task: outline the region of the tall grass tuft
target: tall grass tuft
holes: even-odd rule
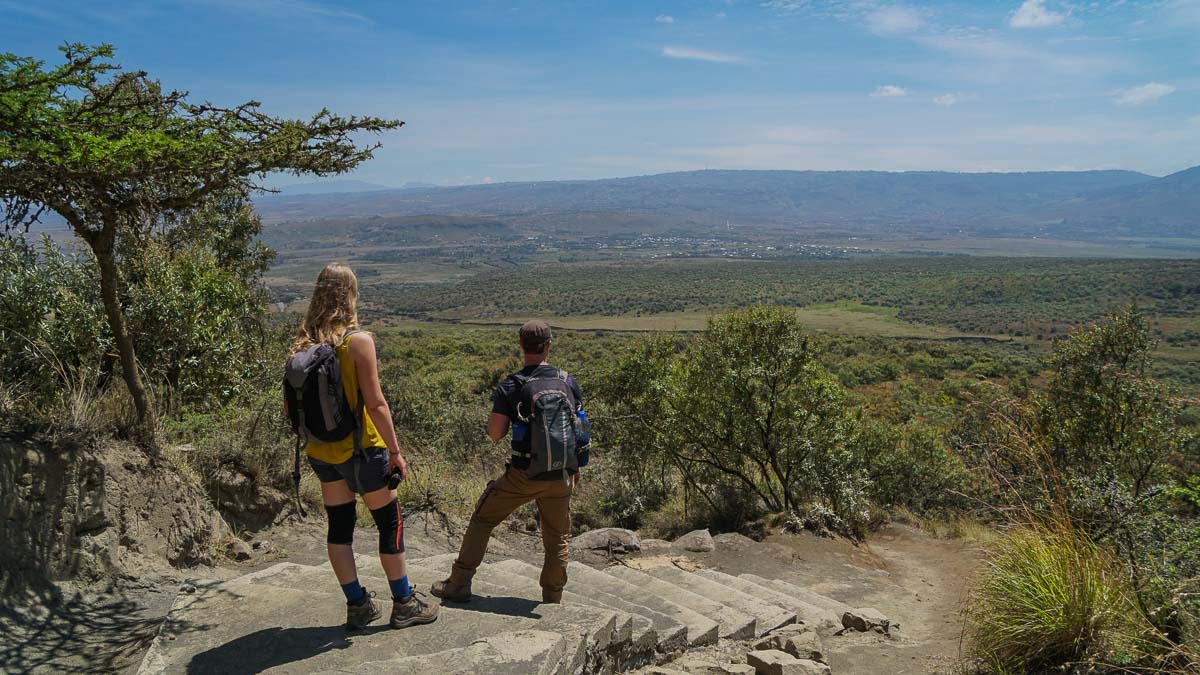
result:
[[[968,604],[966,629],[970,652],[987,671],[998,673],[1027,673],[1055,671],[1074,664],[1099,663],[1115,666],[1136,662],[1152,629],[1136,610],[1130,579],[1108,552],[1094,543],[1087,535],[1068,527],[1020,526],[989,547],[984,578]]]

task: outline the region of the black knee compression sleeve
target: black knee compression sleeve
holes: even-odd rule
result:
[[[333,506],[325,505],[328,517],[327,543],[332,544],[348,545],[352,544],[356,518],[356,502],[351,502]]]
[[[403,524],[397,500],[393,499],[390,503],[380,508],[371,510],[372,516],[378,528],[380,541],[379,554],[394,554],[404,552]]]

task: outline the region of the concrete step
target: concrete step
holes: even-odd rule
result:
[[[603,602],[595,597],[578,591],[585,590],[581,584],[568,585],[564,592],[563,599],[564,603],[582,604],[616,611],[621,616],[627,619],[628,632],[626,637],[637,650],[656,650],[658,641],[657,634],[650,620],[623,607]],[[526,593],[535,594],[540,597],[541,589],[539,580],[540,570],[522,561],[511,559],[487,565],[489,573],[496,572],[505,574],[515,584],[520,584]]]
[[[755,636],[756,619],[752,616],[713,600],[707,598],[668,581],[664,581],[644,572],[620,565],[616,565],[606,569],[604,573],[627,582],[647,592],[653,593],[716,620],[719,626],[719,637],[733,639],[745,639]]]
[[[684,570],[672,565],[666,565],[643,570],[657,578],[687,589],[695,593],[756,618],[755,637],[763,635],[781,626],[797,622],[797,616],[795,612],[780,606],[766,602],[760,598],[746,594],[731,586]]]
[[[642,606],[659,613],[685,626],[687,644],[692,647],[716,643],[719,636],[719,626],[716,621],[686,606],[672,601],[624,580],[605,573],[578,562],[570,562],[569,567],[569,576],[581,584],[594,588],[603,588],[607,592],[633,604]]]
[[[579,595],[608,607],[629,613],[648,622],[656,633],[656,650],[665,653],[670,653],[686,647],[687,630],[685,625],[666,615],[641,605],[635,604],[594,585],[575,581],[568,584],[568,589]],[[506,560],[494,564],[498,566],[536,581],[540,576],[540,569],[523,561],[513,560]]]
[[[836,617],[836,622],[840,626],[841,614],[852,609],[846,604],[815,592],[809,589],[777,579],[768,579],[751,574],[741,574],[740,577],[757,584],[772,588],[803,601],[826,610]]]
[[[834,626],[840,628],[840,616],[834,621],[832,612],[825,608],[819,607],[769,586],[761,585],[744,578],[709,569],[700,569],[695,573],[771,604],[789,609],[796,614],[799,621],[815,628]]]
[[[456,675],[472,675],[485,672],[497,675],[566,675],[567,640],[563,635],[545,631],[517,631],[482,639],[468,646],[420,656],[412,656],[366,662],[353,669],[338,669],[343,673],[377,672],[446,673]]]
[[[503,589],[506,594],[514,597],[540,600],[542,591],[539,583],[525,577],[511,573],[495,565],[483,564],[477,571],[473,581],[473,593],[477,584],[489,584]],[[617,622],[613,638],[613,642],[628,643],[632,642],[633,626],[633,616],[625,612],[593,603],[578,595],[571,592],[564,592],[563,600],[564,604],[594,607],[617,613]]]
[[[515,631],[545,631],[565,636],[564,655],[556,669],[561,672],[581,672],[586,668],[603,669],[603,660],[616,626],[616,613],[595,608],[540,604],[533,601],[501,597],[477,597],[468,608],[444,606],[437,622],[396,631],[386,628],[386,616],[360,632],[344,630],[345,606],[343,595],[317,592],[304,587],[277,586],[259,577],[258,582],[193,582],[193,591],[179,593],[138,673],[179,672],[314,672],[341,669],[357,670],[365,662],[426,655],[471,644],[485,638]]]
[[[623,611],[644,619],[650,623],[656,634],[656,649],[663,653],[670,653],[685,648],[687,644],[687,629],[685,625],[671,617],[649,608],[629,601],[591,583],[572,581],[567,585],[574,593],[612,608]],[[540,569],[534,566],[519,560],[505,560],[495,564],[515,573],[537,581],[540,577]]]

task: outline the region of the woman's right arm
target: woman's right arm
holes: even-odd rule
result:
[[[360,391],[363,397],[364,408],[387,447],[391,464],[399,468],[402,478],[407,476],[407,463],[401,452],[392,419],[390,408],[383,395],[379,379],[376,350],[373,338],[369,333],[363,332],[354,334],[349,345],[348,350],[356,369]]]

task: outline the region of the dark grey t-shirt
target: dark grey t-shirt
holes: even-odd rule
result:
[[[548,365],[528,366],[507,377],[498,384],[493,395],[493,403],[492,412],[507,416],[511,423],[517,423],[517,407],[521,397],[521,385],[516,376],[530,377],[540,369],[542,374],[557,374],[560,370]],[[512,466],[520,470],[528,468],[530,459],[519,455],[514,453],[528,453],[530,449],[530,442],[527,434],[522,440],[510,434],[513,455],[510,460]],[[568,375],[567,383],[575,397],[579,410],[583,410],[583,398],[579,385],[573,376]],[[534,478],[552,480],[561,478],[561,472],[552,472]],[[586,449],[581,449],[579,455],[579,463],[582,468],[588,461],[588,453]]]

